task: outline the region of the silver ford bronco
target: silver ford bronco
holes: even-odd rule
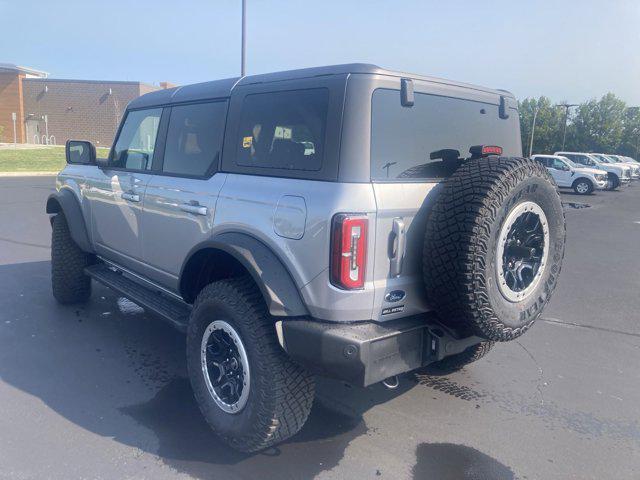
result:
[[[92,280],[102,283],[186,332],[188,370],[195,397],[207,422],[223,440],[241,451],[257,451],[293,436],[305,424],[314,398],[314,375],[324,375],[364,387],[430,364],[453,371],[483,356],[498,341],[509,341],[525,333],[540,315],[556,287],[564,253],[565,225],[561,202],[549,174],[539,162],[522,158],[517,103],[511,93],[440,79],[390,71],[371,65],[354,64],[306,69],[215,81],[152,92],[129,103],[107,159],[99,159],[91,142],[69,141],[66,145],[67,165],[57,178],[57,190],[47,201],[46,212],[52,215],[52,285],[54,297],[63,305],[89,300]]]

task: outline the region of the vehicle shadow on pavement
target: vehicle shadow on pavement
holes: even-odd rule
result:
[[[413,469],[413,479],[464,480],[477,480],[481,479],[500,480],[514,480],[515,474],[511,469],[489,456],[473,448],[462,445],[443,443],[431,444],[421,443],[416,450],[417,462]]]
[[[415,382],[402,382],[400,388],[390,391],[379,385],[362,390],[329,379],[318,379],[316,400],[307,423],[300,433],[283,444],[256,454],[243,454],[226,447],[210,430],[199,411],[186,376],[184,336],[125,299],[95,284],[91,300],[83,306],[61,306],[54,301],[50,293],[49,261],[0,266],[0,288],[5,293],[0,300],[0,381],[39,398],[46,406],[81,428],[159,457],[162,462],[180,472],[199,478],[311,478],[338,465],[351,441],[369,432],[362,415],[377,404],[386,402],[415,386]],[[375,459],[370,459],[372,476],[376,473]]]

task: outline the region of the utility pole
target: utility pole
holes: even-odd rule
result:
[[[530,137],[530,141],[529,152],[528,158],[532,156],[532,150],[534,138],[535,128],[538,110],[539,110],[539,108],[536,104],[536,109],[535,107],[534,112],[532,124],[532,129]]]
[[[14,112],[12,112],[13,132],[13,138],[14,148],[16,147],[17,137],[16,126],[17,114]]]
[[[569,109],[572,107],[578,106],[578,104],[569,104],[566,102],[556,105],[565,108],[564,124],[563,131],[563,137],[561,150],[564,150],[565,146],[566,138],[566,133],[568,118]]]
[[[245,76],[246,56],[246,0],[242,0],[242,19],[241,36],[242,34],[241,43],[241,76]]]

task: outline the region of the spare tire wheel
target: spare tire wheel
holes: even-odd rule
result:
[[[423,272],[427,296],[442,321],[464,334],[474,334],[493,341],[508,341],[522,335],[540,315],[555,289],[563,260],[565,241],[565,219],[559,195],[546,169],[536,161],[521,158],[489,157],[466,161],[443,183],[427,222],[423,256]]]

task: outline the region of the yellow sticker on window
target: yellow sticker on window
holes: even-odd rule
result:
[[[243,148],[250,148],[252,144],[252,136],[245,136],[247,137],[243,137],[243,142],[242,144]]]

